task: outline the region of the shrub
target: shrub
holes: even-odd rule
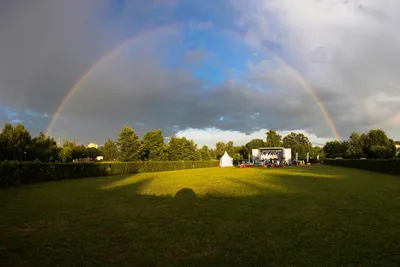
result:
[[[396,175],[400,175],[400,160],[396,159],[390,159],[386,160],[384,159],[380,160],[376,159],[365,160],[339,159],[337,160],[333,159],[325,159],[323,162],[324,164],[343,167],[353,168],[371,171],[392,174]]]
[[[0,163],[0,186],[5,186],[16,185],[40,182],[67,179],[72,179],[92,177],[107,176],[145,172],[150,172],[167,171],[185,169],[197,168],[216,167],[219,163],[216,161],[175,162],[142,162],[90,163],[48,163],[26,162],[17,162],[5,161]]]

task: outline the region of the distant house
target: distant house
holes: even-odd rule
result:
[[[98,149],[98,145],[94,143],[89,143],[87,146],[87,148],[94,148]]]

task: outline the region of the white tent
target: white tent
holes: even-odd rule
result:
[[[220,159],[220,167],[232,167],[233,165],[233,159],[229,156],[227,152],[225,152],[225,153]]]

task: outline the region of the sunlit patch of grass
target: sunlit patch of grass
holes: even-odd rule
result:
[[[270,181],[273,175],[256,168],[244,170],[238,170],[235,168],[229,168],[219,169],[213,168],[213,169],[191,170],[154,173],[146,173],[134,175],[111,183],[100,188],[103,190],[111,190],[119,187],[128,186],[132,184],[137,183],[144,179],[152,179],[139,189],[135,188],[137,192],[143,195],[166,196],[174,196],[176,192],[183,188],[190,188],[199,196],[209,196],[213,195],[224,196],[250,196],[259,194],[278,193],[288,193],[288,188],[276,184]]]

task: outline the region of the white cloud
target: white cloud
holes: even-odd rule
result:
[[[287,61],[298,69],[319,95],[330,93],[342,95],[342,100],[332,99],[328,96],[323,101],[333,118],[339,131],[344,135],[354,130],[364,131],[372,127],[380,127],[396,138],[400,140],[400,128],[394,123],[399,115],[400,63],[400,32],[397,27],[400,23],[400,1],[394,0],[348,0],[344,1],[330,0],[322,0],[318,1],[310,0],[236,0],[235,6],[239,14],[238,25],[246,31],[249,45],[256,48],[265,47],[266,42],[271,41],[279,43],[282,49],[279,53],[285,57]],[[280,88],[296,88],[295,83],[290,79],[285,79],[283,73],[277,72],[270,72],[263,77],[269,83],[271,75],[277,78],[271,80],[277,83],[287,83]],[[264,61],[255,66],[251,67],[256,75],[263,67]]]

